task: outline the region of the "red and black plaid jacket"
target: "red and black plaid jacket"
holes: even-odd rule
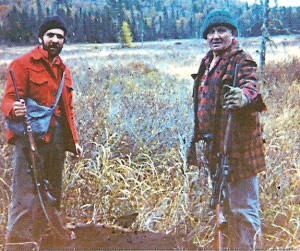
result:
[[[249,55],[239,48],[238,42],[234,39],[232,44],[213,69],[208,71],[213,55],[211,51],[203,58],[197,75],[195,79],[196,92],[193,95],[197,95],[195,107],[196,107],[196,124],[197,138],[201,141],[203,135],[208,133],[213,135],[213,154],[210,156],[215,156],[221,150],[223,146],[225,130],[228,118],[228,111],[222,109],[222,101],[223,97],[222,88],[224,84],[233,85],[235,66],[239,63],[239,68],[237,76],[237,86],[241,88],[248,99],[249,103],[247,106],[233,111],[233,118],[228,153],[230,169],[229,174],[229,180],[233,180],[247,178],[255,175],[265,169],[265,159],[264,146],[262,132],[262,126],[259,119],[259,112],[267,109],[260,95],[259,90],[256,71],[257,65]],[[215,162],[213,157],[210,162],[213,168]]]

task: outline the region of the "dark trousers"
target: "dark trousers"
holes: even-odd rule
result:
[[[40,202],[35,188],[30,163],[29,148],[29,144],[26,136],[17,138],[14,150],[14,161],[13,166],[14,168],[12,190],[12,202],[9,210],[6,240],[7,243],[14,242],[39,242],[45,232],[47,226],[47,222],[42,210]],[[62,194],[62,175],[65,158],[65,153],[63,145],[63,130],[59,122],[56,122],[53,136],[50,143],[46,143],[41,140],[36,141],[38,154],[39,154],[38,166],[42,169],[43,178],[48,180],[49,184],[49,191],[52,196],[56,198],[55,207],[59,210]]]

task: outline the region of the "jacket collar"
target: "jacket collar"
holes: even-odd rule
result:
[[[230,59],[232,55],[236,54],[240,49],[238,41],[234,38],[232,41],[231,45],[228,48],[220,57],[221,58],[225,60],[229,60]],[[212,60],[213,56],[213,52],[214,51],[210,50],[205,57],[206,61],[208,58],[209,62]]]
[[[222,55],[223,58],[228,60],[234,55],[241,50],[239,46],[239,45],[238,41],[234,38],[232,42],[232,43],[224,54],[225,55]]]
[[[32,56],[33,60],[39,61],[40,60],[46,60],[44,61],[49,62],[48,57],[48,52],[43,49],[41,45],[37,46],[32,50]],[[59,65],[63,65],[63,63],[60,57],[61,56],[57,56],[54,62],[54,64]]]

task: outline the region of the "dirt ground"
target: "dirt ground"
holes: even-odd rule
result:
[[[184,238],[179,236],[175,236],[149,232],[130,232],[117,229],[109,228],[98,225],[80,225],[71,230],[75,233],[76,238],[70,242],[56,240],[49,237],[44,240],[39,247],[31,243],[20,245],[16,245],[8,247],[8,250],[186,250],[197,249],[194,245],[184,240]]]

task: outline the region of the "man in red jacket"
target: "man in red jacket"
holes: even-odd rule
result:
[[[257,174],[265,169],[264,144],[262,134],[262,126],[259,120],[259,112],[266,109],[259,90],[256,71],[258,67],[249,54],[240,48],[236,38],[237,32],[237,22],[228,11],[220,9],[212,11],[205,17],[202,27],[202,37],[206,39],[210,49],[202,60],[198,73],[195,79],[194,95],[195,115],[195,129],[194,142],[201,140],[206,142],[211,174],[214,178],[216,164],[223,153],[226,129],[230,110],[232,114],[232,124],[226,153],[228,160],[228,171],[227,182],[224,189],[226,193],[224,204],[228,219],[228,234],[230,243],[229,249],[240,250],[252,250],[260,247],[261,227],[261,222],[259,214],[259,186]],[[237,86],[233,86],[235,78],[235,69],[238,64],[236,79]]]
[[[78,136],[75,126],[73,104],[73,91],[71,75],[69,69],[62,61],[59,55],[63,47],[66,38],[67,30],[65,23],[59,16],[46,17],[40,26],[38,35],[40,44],[31,51],[14,60],[8,68],[14,72],[18,90],[21,100],[16,102],[16,95],[10,74],[7,75],[7,81],[1,108],[6,119],[17,120],[24,118],[26,111],[25,101],[28,96],[40,105],[51,107],[55,102],[56,94],[62,79],[63,73],[65,71],[65,79],[63,89],[58,104],[52,117],[49,129],[42,139],[36,139],[37,149],[40,156],[39,164],[43,171],[44,179],[49,181],[49,192],[56,200],[54,204],[55,209],[58,210],[60,206],[62,193],[62,175],[65,157],[65,151],[73,152],[78,158],[82,153],[82,149],[78,142]],[[41,219],[42,215],[39,202],[30,170],[30,161],[28,157],[28,140],[26,135],[22,136],[17,135],[8,129],[6,135],[8,143],[15,145],[14,154],[14,167],[12,191],[12,201],[9,213],[7,232],[7,243],[24,242],[39,242],[48,227],[40,223],[45,222]]]

